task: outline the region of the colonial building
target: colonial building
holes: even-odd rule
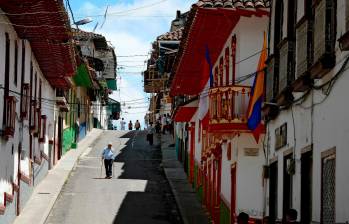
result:
[[[117,90],[116,79],[116,69],[117,65],[115,52],[113,47],[108,43],[104,36],[90,32],[86,32],[81,30],[74,30],[74,34],[77,46],[80,53],[80,57],[82,62],[81,67],[82,72],[78,79],[83,87],[87,87],[87,91],[82,93],[82,89],[80,89],[80,97],[78,101],[89,99],[89,103],[85,101],[82,105],[87,105],[84,111],[91,110],[92,114],[91,118],[93,123],[93,127],[106,129],[108,128],[109,116],[107,115],[109,94],[114,90]],[[86,127],[86,118],[82,117],[79,123]],[[78,131],[83,133],[84,128]],[[80,136],[84,133],[80,134]]]
[[[349,153],[347,148],[348,126],[347,86],[349,79],[347,70],[348,58],[349,2],[342,0],[301,0],[295,1],[280,0],[273,1],[271,16],[269,46],[270,53],[268,63],[266,101],[264,105],[265,116],[267,123],[267,136],[266,143],[267,157],[270,173],[268,181],[268,214],[272,222],[284,218],[286,210],[290,208],[296,209],[299,214],[298,218],[301,223],[346,223],[349,219],[349,209],[347,205],[349,198],[347,187],[349,178],[347,160]]]
[[[265,155],[262,142],[263,135],[256,139],[247,125],[248,116],[247,112],[250,101],[252,84],[255,76],[258,72],[258,64],[263,47],[264,33],[268,31],[269,13],[269,1],[235,1],[203,0],[193,5],[188,15],[188,19],[184,28],[183,35],[173,69],[174,74],[170,91],[170,96],[186,96],[185,102],[178,105],[173,116],[176,123],[176,135],[180,140],[175,143],[179,144],[178,157],[182,161],[189,178],[206,208],[210,214],[214,223],[235,223],[237,215],[241,212],[249,213],[252,222],[261,221],[265,213],[263,167],[265,163]]]
[[[67,108],[67,103],[60,94],[61,90],[70,88],[70,79],[75,73],[75,60],[68,16],[63,9],[65,5],[60,1],[35,1],[35,8],[20,1],[6,1],[1,1],[0,32],[0,139],[0,223],[11,223],[21,211],[34,188],[48,172],[57,156],[62,139],[59,124],[60,115],[63,108]],[[36,11],[48,13],[44,16]]]
[[[178,10],[176,18],[172,21],[170,31],[157,37],[156,41],[152,45],[152,50],[151,57],[148,61],[147,65],[147,69],[144,73],[144,91],[151,94],[149,110],[150,112],[148,116],[151,122],[154,122],[162,116],[166,115],[170,115],[173,108],[173,103],[174,99],[171,98],[169,94],[169,89],[172,78],[171,73],[174,60],[178,51],[179,44],[182,37],[183,27],[187,17],[187,13],[180,14],[182,13]]]

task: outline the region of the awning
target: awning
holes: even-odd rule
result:
[[[258,16],[269,15],[268,11],[257,9],[240,9],[232,8],[228,9],[224,8],[207,8],[193,7],[190,13],[187,24],[185,28],[182,41],[180,45],[179,51],[175,61],[173,70],[175,74],[172,83],[170,93],[172,96],[181,95],[198,95],[204,87],[208,80],[209,74],[204,72],[205,58],[205,48],[208,47],[210,53],[211,63],[214,64],[234,28],[242,16],[250,17],[251,15]]]
[[[117,89],[117,84],[116,80],[112,79],[108,80],[107,79],[107,83],[108,89],[116,91]]]
[[[85,64],[80,64],[82,65],[78,66],[76,74],[73,78],[74,82],[76,85],[77,86],[85,87],[87,88],[91,88],[93,85],[92,80],[89,74],[89,72]]]
[[[197,107],[191,107],[181,106],[177,111],[174,117],[174,121],[177,122],[189,122],[195,113],[197,109]]]

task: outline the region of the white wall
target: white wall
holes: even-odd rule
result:
[[[282,217],[283,156],[284,151],[293,147],[295,150],[296,168],[296,172],[293,178],[293,206],[298,212],[298,216],[301,217],[300,210],[301,205],[300,201],[301,195],[300,189],[301,185],[301,175],[300,173],[301,165],[300,161],[302,148],[313,144],[313,192],[312,196],[313,200],[312,205],[313,209],[312,216],[312,220],[320,223],[321,215],[321,153],[334,147],[336,148],[336,186],[335,190],[336,194],[335,205],[336,223],[344,223],[349,221],[349,207],[346,205],[349,200],[349,195],[347,191],[349,180],[349,166],[347,161],[349,157],[348,143],[349,135],[349,123],[348,116],[349,112],[348,101],[349,70],[346,70],[335,83],[328,97],[321,91],[313,90],[302,104],[281,112],[276,120],[269,122],[269,158],[275,158],[279,161],[278,196],[278,218]],[[336,74],[342,66],[344,59],[348,56],[348,52],[341,52],[337,41],[336,46],[336,56],[337,64],[334,69],[327,74],[322,80],[315,80],[315,85],[319,85],[328,80]],[[345,32],[345,3],[349,4],[347,1],[341,0],[337,2],[337,39]],[[287,122],[287,145],[281,149],[275,151],[275,129],[285,122]],[[298,98],[303,93],[297,93],[294,98]],[[312,116],[312,101],[315,104]],[[299,9],[301,14],[303,9]],[[293,124],[295,122],[295,130]],[[296,138],[296,143],[293,139]]]
[[[242,211],[246,212],[253,217],[262,218],[263,214],[263,189],[262,168],[265,163],[265,157],[263,151],[262,145],[256,143],[252,134],[244,133],[237,137],[238,141],[236,148],[238,154],[237,161],[237,206],[238,212]],[[244,153],[245,148],[259,148],[258,156],[246,156]]]
[[[21,171],[29,176],[29,124],[28,120],[24,120],[22,126],[19,119],[20,113],[20,100],[22,68],[22,44],[25,43],[25,68],[24,83],[30,83],[30,62],[33,61],[34,71],[36,71],[38,75],[38,84],[40,78],[42,81],[42,97],[50,99],[55,99],[55,94],[54,90],[46,80],[41,72],[34,55],[32,53],[29,42],[19,39],[14,29],[8,24],[9,22],[5,16],[0,16],[0,85],[4,86],[5,58],[5,32],[9,33],[10,41],[10,70],[9,87],[10,91],[9,95],[17,97],[16,110],[16,118],[15,133],[13,137],[7,140],[0,138],[0,196],[4,192],[12,193],[12,187],[11,182],[17,183],[18,151],[18,145],[20,140],[23,146],[22,150],[23,160],[21,160]],[[42,115],[47,115],[47,125],[46,129],[48,132],[48,125],[54,123],[54,118],[53,114],[54,102],[42,100]],[[33,149],[33,153],[40,157],[40,150],[42,150],[46,153],[48,153],[48,138],[45,144],[38,144],[38,138],[34,138],[35,147]],[[17,85],[14,84],[14,70],[15,42],[17,42],[18,50]],[[0,126],[3,130],[2,124],[3,114],[3,91],[1,88],[0,93],[0,118]],[[2,195],[0,198],[0,204],[4,203]],[[38,86],[36,91],[39,91]]]
[[[213,67],[219,66],[219,61],[221,56],[225,57],[225,50],[229,45],[230,51],[230,56],[231,58],[231,39],[235,34],[237,39],[236,44],[236,64],[236,78],[250,74],[256,72],[257,70],[260,54],[256,54],[256,55],[246,60],[243,60],[253,55],[257,52],[261,51],[263,46],[263,32],[268,32],[268,18],[270,18],[266,16],[260,17],[253,16],[249,17],[241,17],[239,21],[231,33],[224,46],[221,53],[218,58]],[[254,78],[253,78],[239,84],[252,86]],[[232,62],[230,57],[230,77],[229,83],[232,83]],[[226,83],[225,76],[224,77],[224,83]],[[225,75],[225,66],[224,68],[224,73]],[[242,60],[245,61],[240,62]]]

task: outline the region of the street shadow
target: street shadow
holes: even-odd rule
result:
[[[161,162],[162,157],[159,138],[154,134],[154,145],[150,146],[146,139],[146,131],[132,131],[120,137],[129,139],[125,146],[115,158],[115,162],[123,163],[121,174],[117,177],[118,179],[137,180],[146,180],[146,186],[144,192],[127,192],[117,213],[113,222],[115,224],[126,224],[130,223],[135,224],[147,223],[152,224],[179,224],[183,223],[180,217],[176,203],[170,187],[163,170]]]

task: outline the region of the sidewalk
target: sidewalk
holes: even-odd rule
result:
[[[169,147],[170,144],[173,144],[172,135],[162,135],[161,138],[162,162],[164,169],[166,175],[173,192],[175,198],[181,214],[184,224],[206,224],[210,223],[210,222],[203,209],[194,190],[189,183],[186,175],[183,168],[182,164],[177,160],[176,155],[175,147]]]
[[[61,190],[71,171],[74,167],[81,154],[85,152],[89,147],[103,132],[103,130],[97,129],[93,129],[83,140],[79,142],[77,149],[67,152],[53,169],[49,171],[46,177],[41,182],[34,190],[29,200],[26,204],[20,215],[15,219],[14,224],[26,224],[31,223],[40,224],[44,224],[55,202],[59,195]]]

